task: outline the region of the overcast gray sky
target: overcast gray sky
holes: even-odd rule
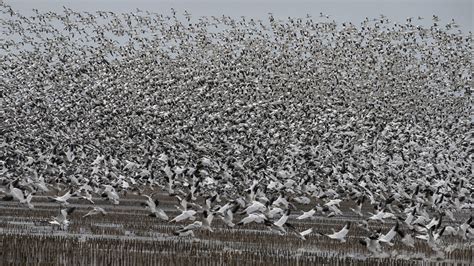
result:
[[[173,1],[167,0],[3,0],[13,6],[15,10],[28,11],[34,8],[42,10],[61,10],[63,5],[78,10],[94,11],[99,10],[106,10],[124,12],[133,11],[137,8],[165,14],[169,13],[172,7],[181,13],[186,10],[194,16],[224,15],[237,16],[246,16],[265,20],[268,16],[267,12],[271,12],[278,17],[285,18],[289,16],[294,17],[304,17],[308,13],[317,18],[321,12],[329,15],[338,22],[351,21],[358,24],[366,17],[372,18],[383,14],[398,22],[404,22],[407,17],[414,17],[421,16],[426,18],[423,24],[429,23],[433,14],[439,15],[441,23],[447,22],[454,18],[464,31],[472,31],[473,27],[472,7],[473,8],[472,0],[312,0],[290,0],[286,1],[278,0],[274,1],[268,0],[177,0]]]

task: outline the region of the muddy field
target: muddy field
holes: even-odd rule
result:
[[[95,199],[96,205],[104,207],[109,214],[102,216],[82,217],[89,209],[89,204],[78,199],[71,201],[71,206],[78,207],[70,218],[72,223],[67,230],[51,226],[48,221],[59,212],[59,205],[48,202],[47,197],[35,197],[35,208],[31,210],[13,203],[1,202],[0,209],[0,261],[4,264],[15,264],[114,265],[176,264],[213,265],[277,265],[292,265],[351,264],[410,265],[429,264],[448,265],[452,263],[470,265],[473,257],[472,242],[459,242],[458,238],[444,237],[443,242],[444,250],[434,251],[422,240],[415,240],[415,249],[408,248],[396,240],[394,247],[384,246],[384,256],[373,257],[358,240],[369,233],[358,226],[359,218],[347,211],[352,206],[342,205],[344,217],[330,218],[316,215],[313,220],[300,222],[293,218],[300,213],[295,213],[290,221],[300,230],[313,228],[314,232],[304,241],[290,233],[283,235],[271,231],[261,225],[238,226],[229,229],[218,217],[213,222],[213,232],[198,229],[194,238],[173,236],[173,232],[184,224],[171,223],[150,217],[142,205],[143,197],[136,195],[130,195],[121,200],[120,206],[113,206],[99,199]],[[348,220],[353,222],[346,244],[317,234],[331,233],[331,228],[341,228]],[[174,206],[174,199],[164,195],[159,195],[163,208],[171,218],[178,214]],[[395,223],[387,223],[380,227],[380,223],[369,223],[370,228],[388,231]],[[459,213],[455,216],[464,219],[468,213]],[[297,206],[299,210],[311,209],[306,206]],[[243,217],[237,215],[236,220]]]

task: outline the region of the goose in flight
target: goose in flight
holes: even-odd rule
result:
[[[413,229],[413,224],[412,226],[416,213],[416,209],[417,208],[413,207],[413,210],[408,213],[406,218],[404,219],[406,220],[403,220],[406,226],[411,230]],[[403,219],[401,218],[400,218],[398,219]]]
[[[12,182],[9,187],[9,191],[5,192],[6,194],[2,199],[2,200],[7,201],[16,200],[21,204],[25,204],[27,205],[29,209],[33,209],[34,207],[31,203],[31,202],[33,195],[32,193],[27,194],[22,190],[16,187],[15,187]]]
[[[474,238],[474,229],[473,216],[470,216],[470,218],[464,222],[464,223],[459,226],[459,232],[463,238],[463,239]]]
[[[194,237],[194,230],[201,228],[202,224],[202,222],[200,221],[195,221],[195,222],[184,227],[174,232],[174,236],[175,235],[182,237],[189,236]]]
[[[311,228],[308,229],[301,232],[296,232],[299,237],[303,240],[306,240],[306,237],[313,232],[313,229]],[[287,226],[289,225],[287,222]]]
[[[311,203],[311,201],[308,197],[304,196],[299,196],[301,197],[297,197],[293,199],[296,202],[300,204],[307,205]]]
[[[279,207],[271,207],[271,204],[268,204],[268,201],[267,204],[267,208],[264,213],[265,213],[266,216],[271,219],[276,218],[278,217],[276,216],[282,217],[280,216],[284,214],[284,210]]]
[[[73,189],[69,189],[64,195],[55,197],[47,197],[51,200],[50,201],[58,203],[64,206],[70,205],[68,201],[72,196],[74,192],[73,193]]]
[[[362,210],[363,203],[365,202],[365,195],[363,195],[363,196],[357,199],[356,204],[357,204],[355,208],[350,208],[351,212],[352,211],[361,217],[363,217]]]
[[[393,238],[397,235],[397,231],[399,226],[398,221],[395,226],[394,226],[384,235],[382,235],[378,238],[379,242],[385,243],[391,246],[395,245],[391,242]]]
[[[414,240],[411,234],[405,232],[399,228],[397,228],[396,231],[398,235],[402,238],[401,241],[403,244],[409,247],[414,248]]]
[[[64,229],[66,229],[70,223],[70,222],[67,218],[68,215],[71,215],[76,208],[74,207],[68,207],[70,208],[62,209],[61,208],[60,213],[58,216],[54,217],[52,217],[52,219],[49,223],[53,225],[57,225]]]
[[[474,234],[474,225],[470,224],[472,223],[472,217],[469,218],[469,219],[464,222],[460,225],[455,227],[456,226],[445,226],[444,235],[447,236],[457,236],[461,237],[465,240],[467,240],[468,236]]]
[[[83,216],[83,218],[90,216],[97,215],[97,214],[101,214],[103,216],[107,214],[107,213],[102,207],[96,206],[95,207],[88,212],[88,213]]]
[[[205,201],[205,205],[204,210],[209,210],[207,211],[211,210],[211,206],[216,200],[218,196],[218,194],[216,194],[213,196],[207,197]]]
[[[341,202],[343,201],[340,199],[333,199],[324,204],[324,206],[330,207],[331,206],[337,206],[339,207]]]
[[[287,223],[290,213],[290,209],[287,209],[283,216],[271,225],[275,227],[276,227],[277,231],[279,231],[281,234],[286,233],[286,229],[283,226]]]
[[[165,212],[160,208],[158,208],[159,204],[159,200],[157,199],[153,200],[150,196],[146,195],[144,195],[147,199],[147,200],[145,203],[146,207],[150,212],[149,216],[159,218],[168,222],[169,218]]]
[[[236,225],[233,223],[234,215],[238,210],[240,207],[240,205],[236,204],[233,206],[228,208],[221,211],[220,209],[217,213],[217,215],[219,215],[226,225],[230,227],[234,227]]]
[[[429,229],[427,233],[423,235],[417,235],[416,238],[421,239],[427,241],[427,244],[434,250],[438,250],[439,242],[440,242],[440,238],[443,234],[446,227],[442,227],[440,230],[438,225],[438,227],[434,229],[433,228]]]
[[[175,197],[178,201],[179,205],[175,205],[176,208],[181,211],[184,211],[191,207],[199,208],[197,207],[200,207],[196,204],[189,201],[191,201],[191,195],[190,193],[185,197],[182,198],[176,194]]]
[[[92,198],[92,196],[89,191],[90,190],[84,189],[83,190],[82,189],[83,193],[84,194],[78,194],[79,198],[86,200],[90,203],[93,204],[95,204]]]
[[[325,235],[328,237],[332,239],[338,240],[342,243],[346,242],[346,237],[349,231],[351,223],[349,221],[340,231],[336,232],[335,232],[333,228],[333,234],[331,234]]]
[[[317,211],[322,211],[323,209],[321,207],[317,206],[312,209],[306,212],[302,212],[304,213],[296,218],[298,220],[304,220],[310,218],[311,218],[315,215]]]
[[[309,235],[313,232],[313,228],[310,228],[301,232],[297,231],[295,227],[291,224],[289,223],[284,224],[293,231],[301,240],[306,240],[306,237]],[[319,234],[318,234],[316,235],[321,235]]]
[[[191,210],[186,210],[182,211],[182,213],[177,216],[170,221],[171,222],[178,222],[183,221],[188,219],[193,220],[194,220],[197,218],[194,216],[197,212],[195,210],[189,209]]]
[[[359,242],[365,246],[366,246],[370,253],[371,252],[374,256],[378,256],[382,254],[382,249],[380,244],[380,240],[378,239],[377,235],[371,235],[370,237],[366,237],[360,240]]]
[[[262,203],[258,201],[253,201],[251,205],[250,205],[245,209],[244,209],[242,213],[247,213],[249,215],[255,212],[263,212],[267,209],[266,208],[265,204]]]
[[[212,228],[211,227],[212,222],[214,218],[215,214],[214,212],[210,212],[206,210],[203,212],[203,216],[202,225],[203,229],[205,229],[211,232],[214,232]]]
[[[112,204],[117,205],[119,204],[119,200],[120,198],[114,187],[113,187],[109,185],[105,185],[105,188],[103,192],[102,193],[102,197],[112,202]]]
[[[268,220],[266,216],[264,214],[260,213],[251,213],[246,217],[241,220],[237,225],[245,225],[253,222],[258,223],[263,223],[263,222]]]
[[[425,228],[429,230],[433,227],[436,227],[442,223],[442,215],[438,216],[436,216],[432,218],[432,219],[429,223],[425,225]]]
[[[386,212],[383,210],[377,210],[376,214],[368,213],[372,215],[368,218],[368,219],[376,221],[380,221],[381,223],[385,223],[384,219],[393,218],[395,218],[395,215],[391,213],[387,212]]]

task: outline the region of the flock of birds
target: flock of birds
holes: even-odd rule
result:
[[[174,233],[182,237],[193,236],[196,229],[213,231],[212,221],[219,218],[229,227],[240,227],[255,223],[280,234],[292,234],[304,240],[317,235],[345,242],[353,225],[365,228],[367,236],[358,240],[373,254],[382,253],[382,245],[392,246],[398,238],[405,246],[414,247],[416,238],[425,241],[437,251],[447,236],[470,242],[474,237],[473,209],[471,86],[471,34],[462,34],[453,20],[444,26],[436,15],[428,28],[414,24],[424,18],[408,18],[405,23],[394,23],[384,16],[365,20],[359,25],[330,21],[328,16],[276,19],[270,13],[268,21],[226,17],[202,17],[195,21],[187,11],[182,18],[173,10],[169,16],[139,10],[130,13],[96,12],[77,12],[65,7],[62,13],[33,11],[31,16],[22,15],[3,3],[1,7],[0,69],[2,106],[0,190],[1,201],[14,201],[33,209],[34,198],[44,194],[61,207],[60,213],[49,222],[66,230],[73,208],[68,205],[71,198],[89,201],[92,209],[83,216],[108,215],[105,209],[94,205],[94,199],[101,196],[115,206],[129,193],[143,195],[143,205],[152,217],[184,226]],[[329,234],[310,228],[299,232],[291,222],[324,217],[335,218],[356,215],[360,222],[351,222]],[[171,217],[160,205],[158,194],[176,199],[178,215]],[[374,228],[384,223],[395,224],[386,233]]]

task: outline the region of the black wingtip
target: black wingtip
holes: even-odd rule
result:
[[[404,233],[401,229],[400,231],[400,228],[395,228],[395,232],[397,232],[397,234],[403,238],[405,237],[405,231]]]
[[[266,219],[264,221],[264,225],[268,226],[272,226],[273,224],[270,220]]]
[[[77,207],[69,207],[71,208],[67,208],[66,211],[68,215],[72,214],[76,208]]]
[[[446,226],[442,227],[442,228],[439,232],[439,236],[442,236],[446,228]]]
[[[234,206],[231,210],[232,213],[236,213],[240,207],[240,206],[241,205],[238,204],[234,205]]]
[[[291,229],[295,230],[295,228],[292,224],[288,223],[285,223],[286,226]]]
[[[2,199],[4,201],[12,201],[13,200],[13,196],[9,195],[5,195]]]

